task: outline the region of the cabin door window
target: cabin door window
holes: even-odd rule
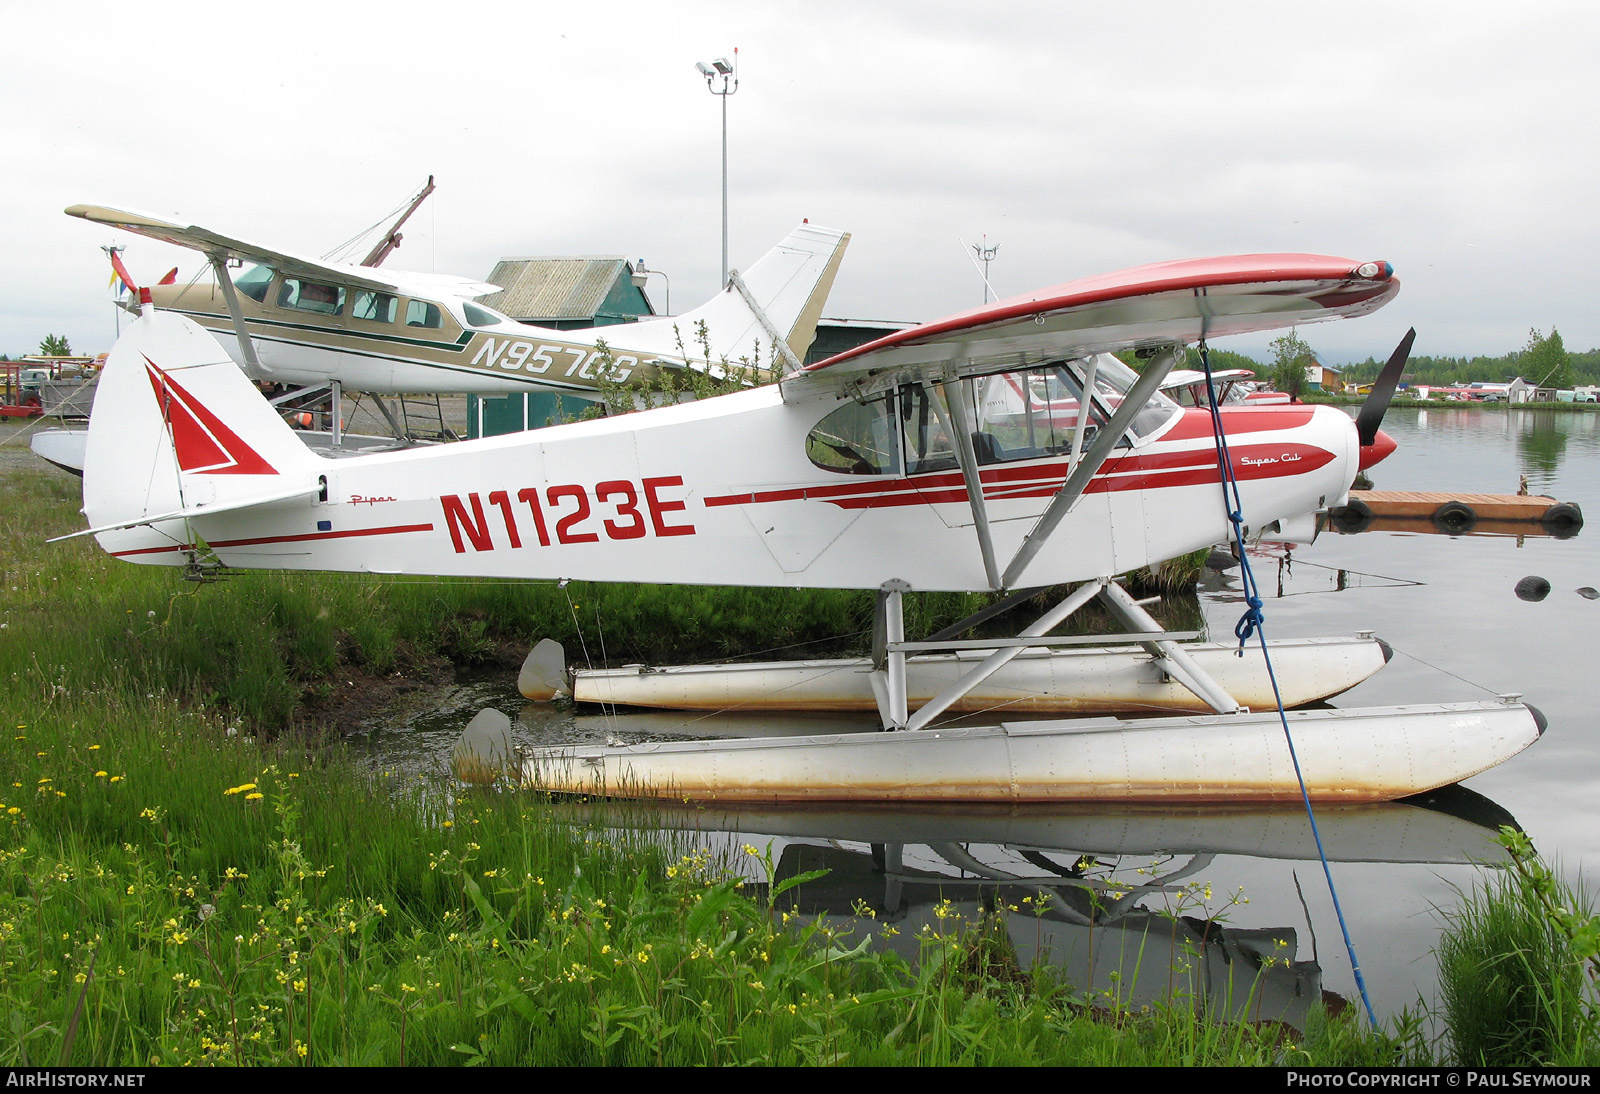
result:
[[[413,299],[407,302],[405,326],[432,329],[436,329],[442,327],[442,313],[438,305],[426,301]]]
[[[277,302],[279,307],[330,316],[342,315],[345,300],[345,288],[333,284],[296,278],[285,278],[280,289]]]

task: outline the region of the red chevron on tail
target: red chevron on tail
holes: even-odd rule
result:
[[[219,474],[277,475],[278,471],[183,387],[145,356],[147,373],[168,429],[180,468],[184,471]]]

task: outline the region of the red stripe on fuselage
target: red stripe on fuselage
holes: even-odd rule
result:
[[[262,537],[212,542],[207,545],[214,549],[219,549],[275,543],[287,543],[432,531],[434,524],[426,524],[308,533],[293,535]],[[110,553],[115,557],[188,550],[195,549],[193,544],[176,545],[136,549]]]
[[[907,479],[770,490],[705,498],[704,505],[713,507],[797,500],[819,500],[850,509],[962,502],[967,498],[963,477],[958,473],[939,473]],[[1086,488],[1086,494],[1187,486],[1218,481],[1215,449],[1130,455],[1109,460]],[[1235,446],[1230,449],[1235,477],[1240,480],[1274,478],[1303,473],[1325,466],[1334,459],[1334,454],[1313,444],[1289,443]],[[1059,460],[1048,463],[990,467],[980,471],[985,499],[992,500],[1046,496],[1056,493],[1066,478],[1067,462]]]

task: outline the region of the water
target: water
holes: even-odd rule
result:
[[[1146,1000],[1174,985],[1218,1001],[1258,984],[1249,1011],[1295,1021],[1323,990],[1354,1000],[1356,986],[1302,809],[810,809],[725,811],[663,807],[663,824],[690,829],[764,880],[742,845],[770,846],[783,874],[826,866],[830,876],[800,889],[802,911],[850,920],[859,900],[902,929],[894,943],[912,950],[916,930],[985,909],[1000,912],[1022,962],[1046,952],[1078,983]],[[1312,546],[1264,551],[1254,559],[1271,638],[1345,634],[1371,628],[1397,650],[1385,670],[1337,700],[1339,707],[1459,701],[1518,691],[1548,716],[1550,729],[1535,747],[1438,798],[1439,812],[1409,804],[1318,810],[1335,882],[1373,1003],[1382,1016],[1436,996],[1434,957],[1441,916],[1482,873],[1473,861],[1495,860],[1494,827],[1514,819],[1573,880],[1592,875],[1600,861],[1595,787],[1600,773],[1600,730],[1590,695],[1600,672],[1600,604],[1577,591],[1600,586],[1599,523],[1574,538],[1433,535],[1414,533],[1325,534]],[[1376,488],[1513,494],[1525,475],[1531,491],[1578,503],[1600,523],[1600,415],[1518,411],[1394,409],[1384,423],[1400,449],[1372,472]],[[388,769],[439,771],[460,727],[485,704],[513,713],[521,741],[533,746],[648,733],[666,737],[794,732],[796,723],[771,719],[733,724],[697,715],[584,715],[520,700],[508,678],[462,684],[426,710],[390,718],[368,736],[374,763]],[[1207,576],[1200,601],[1213,634],[1229,634],[1241,610],[1237,570]],[[1552,591],[1537,603],[1518,598],[1514,587],[1527,575],[1546,578]]]

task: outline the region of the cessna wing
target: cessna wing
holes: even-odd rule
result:
[[[499,290],[499,286],[468,278],[445,275],[380,271],[370,267],[330,263],[317,258],[299,255],[228,236],[197,225],[180,225],[149,214],[79,203],[64,210],[68,215],[197,251],[216,261],[234,260],[268,266],[288,276],[315,279],[335,278],[341,283],[379,292],[398,293],[417,292],[468,299]]]
[[[895,333],[789,374],[785,391],[822,380],[849,381],[868,373],[900,372],[972,374],[1120,351],[1149,349],[1365,314],[1382,306],[1400,290],[1389,262],[1368,262],[1352,267],[1348,259],[1306,254],[1264,254],[1164,262],[1073,281]]]
[[[533,391],[551,392],[591,402],[604,397],[609,385],[672,390],[682,386],[676,373],[686,369],[720,373],[723,361],[754,366],[762,378],[800,367],[849,239],[848,233],[803,222],[705,304],[682,314],[584,330],[558,330],[515,321],[495,308],[501,286],[466,278],[327,263],[144,214],[78,204],[65,211],[75,217],[197,250],[208,258],[216,280],[153,290],[152,305],[187,316],[224,340],[231,357],[253,379],[293,386],[333,386],[385,396],[409,392],[493,395]],[[252,264],[234,278],[226,263],[238,259]]]
[[[1191,369],[1174,369],[1162,384],[1163,391],[1203,382],[1205,378],[1205,372]],[[1212,377],[1215,382],[1221,384],[1226,382],[1253,378],[1254,374],[1252,370],[1245,369],[1213,370]]]

